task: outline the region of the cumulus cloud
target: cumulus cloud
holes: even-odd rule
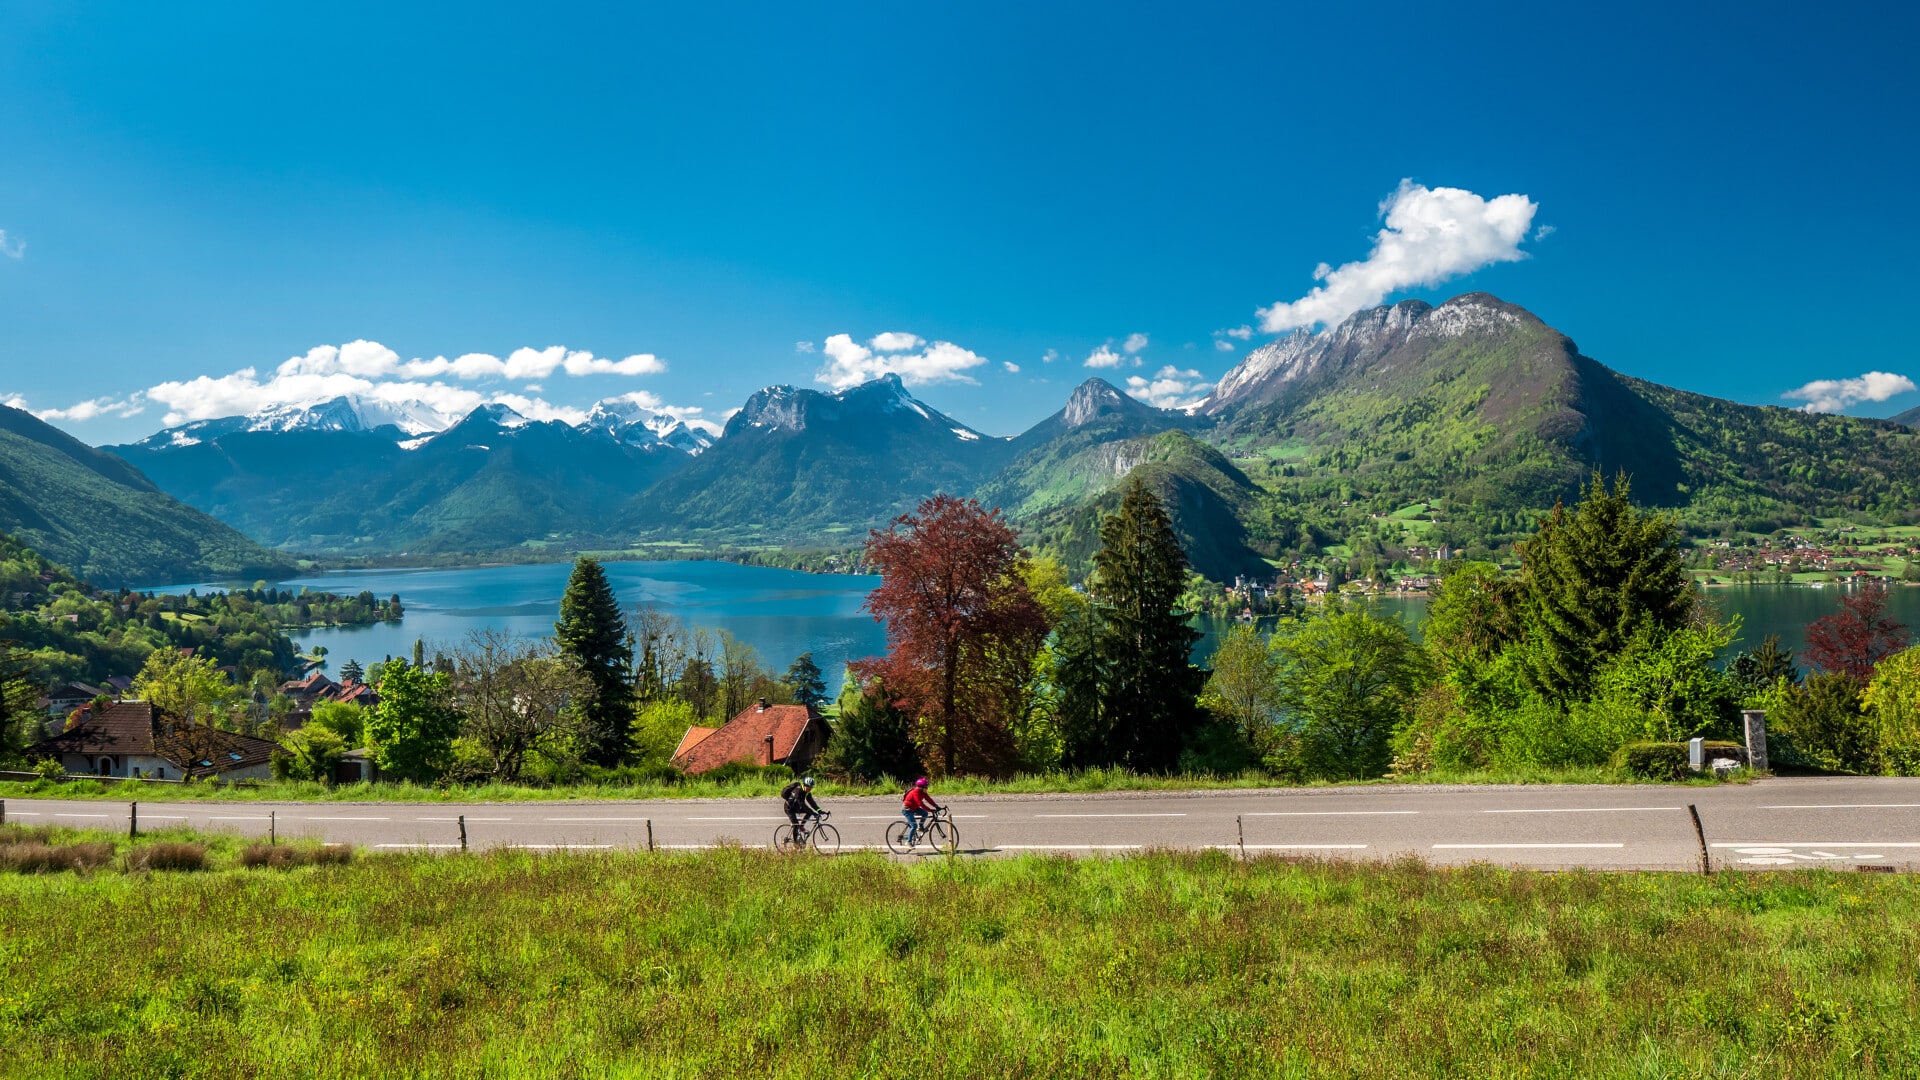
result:
[[[0,230],[0,255],[17,260],[23,258],[25,249],[24,241],[14,238],[10,238],[6,230]]]
[[[146,407],[145,395],[137,392],[125,398],[119,399],[104,396],[80,402],[65,408],[53,408],[34,411],[34,415],[44,421],[55,421],[84,422],[101,416],[130,417],[144,412]]]
[[[1261,330],[1274,334],[1317,324],[1334,325],[1359,310],[1380,304],[1389,294],[1406,288],[1431,286],[1494,263],[1520,261],[1528,256],[1518,247],[1527,235],[1538,206],[1523,194],[1505,194],[1489,200],[1462,188],[1431,188],[1404,179],[1379,207],[1384,222],[1366,259],[1333,268],[1322,262],[1313,277],[1322,283],[1297,300],[1259,309]]]
[[[1216,333],[1242,341],[1249,341],[1254,332],[1252,326],[1244,324],[1238,327],[1225,329]]]
[[[1139,332],[1135,332],[1128,335],[1122,345],[1122,350],[1129,355],[1136,355],[1145,349],[1149,343],[1148,335]]]
[[[1226,352],[1231,352],[1235,350],[1235,346],[1232,342],[1222,339],[1216,339],[1213,344],[1217,351]]]
[[[1167,365],[1158,370],[1151,379],[1140,376],[1130,376],[1126,381],[1126,392],[1137,399],[1158,408],[1171,409],[1187,409],[1203,400],[1213,387],[1213,383],[1206,381],[1199,371]]]
[[[1058,360],[1060,355],[1057,349],[1049,348],[1043,355],[1041,359],[1043,363],[1050,364]]]
[[[367,378],[435,379],[450,376],[460,380],[505,379],[520,381],[545,379],[560,369],[573,376],[604,375],[638,376],[664,373],[667,364],[652,354],[634,354],[618,360],[560,346],[515,349],[504,359],[485,353],[467,353],[451,359],[445,357],[402,359],[395,351],[377,342],[358,340],[338,346],[322,344],[284,362],[275,370],[279,376],[342,374]]]
[[[1095,349],[1083,362],[1083,366],[1090,368],[1103,369],[1118,368],[1128,359],[1112,349],[1111,345],[1103,344]]]
[[[1011,361],[1005,361],[1002,366],[1009,374],[1018,374],[1021,369],[1019,365]]]
[[[802,354],[813,354],[816,350],[815,344],[810,341],[796,341],[794,344],[795,352]]]
[[[987,358],[950,342],[937,341],[930,344],[916,335],[899,332],[887,332],[876,336],[863,346],[844,333],[830,336],[822,345],[829,361],[815,374],[815,380],[836,390],[845,389],[890,373],[898,374],[908,386],[945,382],[976,383],[966,371],[988,363]]]
[[[703,416],[704,410],[696,406],[678,406],[667,403],[656,394],[648,391],[636,391],[608,400],[632,403],[649,411],[669,417],[692,428],[717,436],[723,432],[723,425]],[[723,419],[731,415],[739,409],[733,409],[724,414]]]
[[[1873,370],[1855,378],[1815,380],[1782,395],[1782,399],[1805,402],[1799,408],[1811,413],[1837,413],[1851,406],[1865,402],[1879,402],[1916,389],[1916,383],[1907,376]]]

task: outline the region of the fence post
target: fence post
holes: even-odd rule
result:
[[[4,826],[5,822],[5,800],[0,798],[0,826]]]
[[[269,820],[270,822],[269,830],[270,846],[277,846],[277,811],[270,810]]]
[[[651,819],[646,819],[647,849],[650,853],[655,850],[655,846]],[[0,805],[0,811],[3,811],[3,805]]]
[[[464,815],[458,815],[458,820],[460,847],[460,850],[464,852],[468,850],[468,841],[466,828],[464,819]]]
[[[1246,852],[1244,840],[1243,815],[1236,815],[1236,829],[1238,837],[1238,843],[1240,856],[1243,862],[1246,860]]]
[[[137,801],[130,803],[130,822],[129,839],[137,838],[138,834],[137,805]]]
[[[1694,804],[1689,804],[1688,808],[1696,834],[1700,853],[1702,874],[1707,876],[1711,873],[1709,852],[1704,837],[1704,832],[1697,808]]]
[[[1743,730],[1748,758],[1747,765],[1753,771],[1768,771],[1769,763],[1766,732],[1766,714],[1764,710],[1743,710]]]

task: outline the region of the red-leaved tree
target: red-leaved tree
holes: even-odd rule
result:
[[[1032,664],[1008,663],[1009,656],[1029,655],[1041,646],[1048,629],[1044,613],[1017,572],[1021,551],[1016,535],[998,515],[973,500],[936,494],[883,530],[873,530],[866,543],[867,562],[881,574],[882,584],[869,595],[864,607],[886,625],[888,654],[852,664],[857,678],[881,680],[916,724],[915,737],[929,770],[941,773],[999,773],[1011,767],[1014,749],[1004,713],[1005,679],[1029,677]]]
[[[1870,682],[1880,661],[1904,649],[1909,641],[1906,627],[1886,614],[1887,591],[1884,585],[1868,584],[1840,598],[1840,611],[1814,621],[1807,627],[1807,657],[1816,668],[1844,673],[1862,686]]]

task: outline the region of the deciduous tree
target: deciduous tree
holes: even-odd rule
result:
[[[1311,618],[1284,625],[1271,641],[1279,670],[1276,695],[1279,712],[1297,735],[1304,767],[1310,774],[1331,778],[1368,778],[1382,776],[1389,763],[1389,740],[1396,726],[1405,720],[1427,676],[1425,657],[1404,624],[1360,610],[1344,610],[1331,606]]]
[[[578,748],[590,714],[595,686],[571,656],[552,644],[515,637],[503,630],[474,631],[457,655],[453,691],[462,718],[461,733],[488,758],[493,779],[510,784],[518,779],[529,754],[542,754],[551,759],[566,759]],[[621,752],[624,757],[627,731],[623,730]]]
[[[1839,611],[1808,624],[1806,632],[1808,658],[1816,668],[1842,673],[1864,688],[1871,679],[1880,661],[1904,649],[1908,643],[1907,628],[1886,613],[1887,593],[1884,585],[1869,583],[1842,595]]]
[[[872,782],[889,777],[904,783],[921,773],[921,760],[913,738],[912,718],[896,706],[894,697],[876,681],[863,688],[850,687],[842,694],[840,716],[818,766],[821,771],[862,781]]]
[[[1013,765],[1012,741],[1004,711],[1007,678],[1031,678],[1032,666],[1004,663],[1011,651],[1036,653],[1047,631],[1045,616],[1018,573],[1020,553],[1017,537],[998,515],[969,500],[938,494],[869,537],[866,547],[867,564],[881,574],[882,584],[869,595],[865,608],[886,625],[887,656],[857,663],[856,677],[880,679],[902,708],[915,717],[923,762],[942,773],[1006,771]]]
[[[421,784],[440,778],[452,762],[452,745],[460,730],[460,717],[452,701],[452,678],[448,674],[422,669],[397,659],[383,663],[379,687],[380,703],[369,718],[366,727],[378,765],[389,773]]]

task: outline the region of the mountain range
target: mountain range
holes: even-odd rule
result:
[[[1154,409],[1096,377],[1074,389],[1060,411],[1014,438],[986,435],[918,401],[895,375],[835,393],[779,385],[755,392],[718,432],[657,413],[628,398],[599,403],[581,424],[531,420],[497,404],[454,419],[422,406],[343,399],[178,427],[111,451],[166,492],[281,551],[380,554],[623,547],[661,543],[725,546],[847,547],[936,490],[970,494],[1002,508],[1034,545],[1082,564],[1122,477],[1140,476],[1166,500],[1196,567],[1215,579],[1258,570],[1286,552],[1384,553],[1408,539],[1387,524],[1417,507],[1424,538],[1457,546],[1504,544],[1596,470],[1631,473],[1638,500],[1670,509],[1693,531],[1764,530],[1834,517],[1903,522],[1920,517],[1920,433],[1899,423],[1736,404],[1627,377],[1582,354],[1572,340],[1523,309],[1477,292],[1434,306],[1415,300],[1364,311],[1321,333],[1300,332],[1253,350],[1192,410]]]

